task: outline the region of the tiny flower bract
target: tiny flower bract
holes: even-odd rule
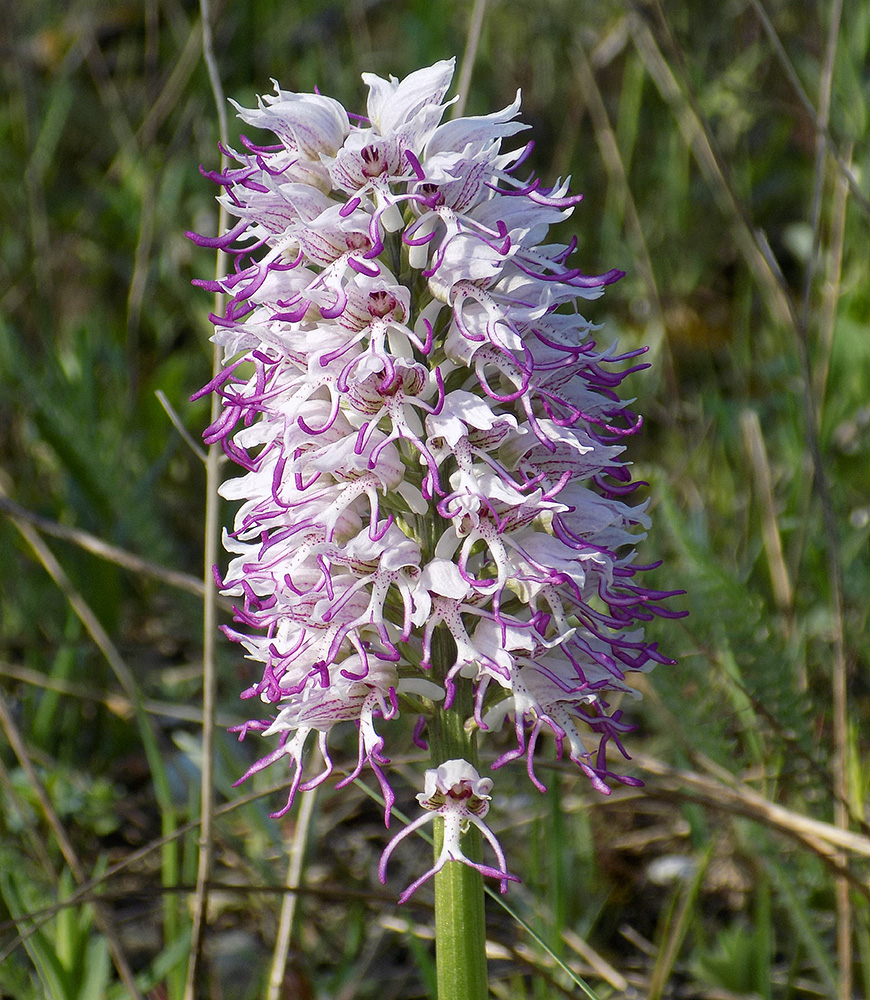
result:
[[[223,485],[222,496],[240,503],[224,544],[232,559],[219,585],[236,602],[235,627],[224,630],[263,670],[242,696],[261,706],[255,718],[236,729],[279,740],[248,774],[286,757],[294,773],[285,813],[298,789],[312,789],[332,772],[328,735],[338,722],[357,723],[360,753],[348,781],[368,763],[382,787],[388,819],[393,799],[378,721],[396,717],[406,692],[454,706],[459,684],[474,687],[473,723],[483,732],[511,719],[517,744],[496,758],[494,768],[522,756],[535,786],[534,748],[546,730],[602,793],[611,781],[639,783],[612,770],[605,752],[630,728],[607,703],[611,692],[633,694],[630,675],[666,661],[643,635],[643,625],[670,595],[639,586],[634,546],[649,525],[645,505],[629,503],[634,486],[623,458],[624,442],[642,423],[617,396],[637,354],[599,348],[578,307],[621,276],[620,270],[590,277],[570,262],[575,246],[547,242],[550,227],[568,218],[579,201],[563,180],[550,187],[515,176],[531,145],[501,148],[528,127],[517,120],[521,98],[492,115],[443,121],[454,62],[445,60],[400,81],[364,74],[369,91],[367,116],[360,119],[326,96],[281,91],[238,113],[245,123],[273,133],[265,145],[243,138],[232,169],[210,175],[223,189],[219,199],[237,222],[224,236],[192,240],[230,253],[235,266],[227,278],[199,284],[228,295],[226,312],[212,318],[226,368],[200,393],[217,392],[223,410],[204,438],[219,443],[243,472]],[[479,868],[507,883],[505,859],[483,823],[490,783],[464,762],[451,761],[427,774],[423,806],[442,815],[451,832],[438,863],[463,859],[457,837],[467,822],[479,825],[498,854],[499,869]],[[314,731],[326,765],[320,774],[304,775],[303,748]],[[453,659],[433,670],[433,638],[441,630]]]

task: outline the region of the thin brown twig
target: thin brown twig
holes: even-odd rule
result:
[[[636,794],[655,797],[662,795],[699,802],[713,808],[741,815],[791,837],[827,861],[839,848],[859,857],[870,858],[870,836],[841,830],[832,824],[814,819],[772,802],[742,784],[732,774],[699,756],[700,765],[711,772],[711,776],[672,767],[649,755],[635,753],[631,756],[637,766],[655,779]],[[28,915],[33,925],[0,952],[0,962],[6,959],[30,934],[34,933],[62,908],[91,901],[95,893],[122,872],[138,864],[170,843],[185,836],[199,827],[199,820],[190,820],[173,831],[131,852],[100,875],[78,887],[63,903]],[[291,783],[289,779],[239,797],[216,808],[214,814],[217,819],[257,801],[286,792]],[[244,889],[253,892],[285,893],[292,891],[304,895],[330,895],[327,888],[299,887],[294,890],[285,886],[258,886],[222,885],[212,882],[208,888],[238,892]],[[180,885],[176,887],[154,887],[153,891],[164,893],[194,891],[194,886]],[[597,800],[596,807],[606,808],[624,799],[618,795],[610,799]],[[860,890],[870,896],[870,886]]]
[[[746,701],[759,716],[768,722],[781,740],[792,757],[805,763],[814,777],[822,784],[831,801],[837,798],[837,792],[833,786],[829,767],[815,758],[794,734],[785,730],[780,722],[770,711],[766,704],[751,691],[740,678],[729,673],[726,679],[745,697]],[[698,753],[689,740],[680,734],[679,720],[669,711],[652,685],[643,684],[643,693],[655,706],[657,712],[663,715],[666,726],[670,726],[681,748],[691,759],[702,762],[702,766],[722,783],[732,789],[742,787],[741,783],[726,769],[717,767],[706,757]],[[870,822],[866,821],[851,808],[848,798],[841,801],[850,816],[850,823],[856,825],[865,839],[867,851],[859,849],[857,853],[870,853]],[[715,651],[702,645],[700,652],[712,663],[715,659]],[[827,829],[834,829],[830,824],[826,824]],[[637,755],[633,754],[631,759],[637,759]],[[798,817],[803,814],[792,813]]]
[[[565,960],[553,961],[552,954],[544,954],[524,942],[497,941],[488,935],[486,942],[486,955],[488,960],[512,961],[521,969],[525,969],[535,977],[536,982],[546,986],[546,996],[554,997],[558,994],[568,1000],[575,1000],[578,994],[576,989],[557,974],[559,969],[566,970],[576,977],[597,976],[607,982],[606,976],[601,976],[598,969],[590,963],[583,965]],[[412,928],[406,928],[405,933],[412,933],[425,940],[434,939],[434,932],[417,924]],[[389,929],[399,930],[401,925],[399,921],[382,922]],[[491,979],[491,988],[499,977],[497,972]],[[506,995],[492,990],[492,995],[502,997]],[[625,984],[626,989],[630,989],[630,983],[620,977]],[[505,979],[510,973],[502,973]]]
[[[200,53],[202,28],[201,21],[197,19],[192,23],[190,32],[182,50],[175,60],[172,70],[156,99],[149,107],[147,115],[136,131],[136,138],[139,148],[145,149],[152,143],[160,127],[174,108],[188,83],[197,65]]]
[[[90,71],[101,102],[106,109],[109,128],[113,133],[118,149],[116,156],[120,168],[130,166],[134,160],[137,149],[135,134],[125,110],[126,105],[111,74],[93,27],[82,21],[84,28],[80,41],[86,62]]]
[[[560,935],[563,941],[586,962],[590,969],[598,976],[619,992],[625,992],[628,988],[628,983],[624,976],[616,969],[582,937],[569,927],[561,929]]]
[[[74,586],[62,566],[41,537],[30,524],[12,517],[11,521],[30,547],[38,560],[63,594],[70,606],[109,665],[134,708],[139,731],[143,738],[152,776],[156,782],[160,782],[157,799],[161,800],[163,828],[168,832],[175,829],[175,816],[169,799],[168,788],[159,771],[157,736],[152,721],[142,709],[137,684],[133,675],[117,648],[86,600]],[[4,491],[0,484],[0,495]]]
[[[654,345],[658,341],[664,364],[664,377],[672,396],[677,394],[676,379],[666,338],[662,307],[654,270],[646,239],[629,182],[626,169],[604,100],[582,40],[578,35],[574,48],[575,57],[574,70],[588,110],[609,182],[617,194],[624,220],[626,240],[634,257],[635,266],[646,289],[646,295],[651,307],[652,317],[647,333]]]
[[[115,692],[111,693],[79,683],[50,676],[33,669],[0,661],[0,675],[42,689],[102,705],[115,715],[126,720],[134,717],[136,707],[128,697]],[[151,699],[141,699],[139,704],[146,713],[166,718],[202,725],[202,712],[194,706]],[[240,719],[231,716],[218,714],[215,723],[226,728],[235,725]]]
[[[739,687],[752,705],[754,710],[771,725],[785,745],[789,753],[802,760],[809,766],[811,773],[821,780],[831,801],[838,800],[848,812],[850,825],[854,824],[864,834],[870,836],[870,824],[852,808],[848,798],[840,798],[837,791],[832,785],[832,779],[830,771],[826,764],[818,761],[802,746],[795,736],[784,729],[779,721],[768,709],[764,702],[760,700],[743,684],[736,678],[730,678],[731,682]]]
[[[19,935],[0,952],[0,964],[4,961],[25,941],[36,932],[62,908],[90,902],[97,897],[95,893],[117,875],[148,857],[200,828],[200,820],[196,819],[180,825],[170,832],[131,852],[127,856],[104,871],[100,876],[93,878],[78,886],[64,901],[42,911],[35,911],[26,917],[32,926],[26,930],[19,930]],[[214,817],[221,817],[253,802],[287,790],[292,782],[288,780],[238,798],[215,809]],[[171,893],[174,887],[161,885],[158,890],[163,893]],[[188,886],[186,891],[195,891],[195,887]]]
[[[663,937],[657,952],[650,978],[647,996],[647,1000],[659,1000],[672,973],[688,929],[704,876],[709,866],[717,840],[712,837],[705,851],[690,882],[683,886],[678,898],[667,916]]]
[[[137,703],[137,687],[134,677],[109,636],[83,597],[73,585],[62,566],[32,525],[13,515],[9,515],[13,524],[26,541],[43,567],[64,595],[96,645],[109,664],[131,703]],[[0,504],[7,499],[0,495]]]
[[[170,420],[173,426],[191,450],[202,463],[206,465],[207,459],[207,453],[195,440],[184,425],[177,413],[162,390],[157,390],[155,394],[157,398]]]
[[[226,882],[211,879],[209,889],[214,892],[282,897],[288,895],[293,895],[321,900],[351,900],[396,906],[395,894],[387,890],[355,889],[344,883],[291,887],[284,884],[272,884],[238,881]],[[52,919],[64,910],[92,903],[96,900],[108,902],[127,901],[134,897],[149,898],[177,895],[193,895],[196,891],[196,884],[180,882],[171,886],[144,882],[138,883],[130,877],[122,886],[102,892],[97,896],[82,895],[81,886],[72,894],[51,905],[30,911],[24,919],[28,921],[46,921]],[[0,921],[0,933],[18,929],[14,919]],[[422,899],[415,899],[414,906],[422,910],[434,910],[433,904]],[[3,952],[0,958],[5,958],[10,952]],[[15,948],[22,944],[20,940],[15,943]]]
[[[756,277],[760,277],[774,319],[795,330],[803,376],[806,439],[814,468],[813,483],[822,507],[834,623],[833,648],[834,779],[836,790],[835,817],[838,827],[848,828],[848,810],[843,805],[848,796],[847,773],[847,669],[843,623],[842,577],[835,516],[817,432],[818,418],[812,391],[813,381],[808,342],[811,298],[820,245],[819,239],[825,156],[830,148],[845,176],[850,177],[837,150],[833,148],[827,129],[832,80],[842,4],[837,0],[832,9],[822,74],[819,110],[812,108],[795,74],[792,82],[813,120],[817,136],[816,170],[812,207],[813,249],[807,269],[800,312],[795,310],[787,296],[768,247],[751,229],[721,170],[701,120],[659,51],[649,27],[636,15],[630,15],[636,45],[663,97],[670,103],[686,139],[723,210],[730,219],[735,238]],[[851,994],[851,913],[848,882],[841,876],[837,881],[837,947],[840,972],[839,996],[844,1000]],[[780,58],[790,66],[779,39],[758,0],[752,1]],[[842,860],[835,856],[827,860],[835,865]]]
[[[90,901],[90,895],[108,884],[110,880],[133,865],[137,865],[152,854],[163,849],[201,827],[201,818],[186,822],[130,853],[124,858],[105,870],[100,876],[92,879],[72,892],[63,903],[28,914],[28,921],[34,925],[26,931],[20,931],[17,937],[0,952],[0,964],[11,955],[17,947],[38,930],[62,908]],[[293,783],[290,778],[263,789],[242,795],[214,809],[214,819],[220,818],[259,800],[286,793]],[[326,895],[328,891],[310,887],[301,887],[291,890],[286,885],[271,887],[251,887],[251,891],[267,891],[277,893],[294,891],[300,894]],[[381,808],[384,804],[383,798],[357,778],[353,783],[355,787],[378,803]],[[411,820],[395,807],[392,814],[400,821],[406,824]],[[175,891],[174,886],[162,885],[152,891],[170,894]],[[432,847],[432,840],[425,831],[418,831],[418,835]],[[431,904],[416,902],[408,905],[422,906],[431,908]],[[183,891],[196,892],[195,887],[186,886]],[[210,881],[209,888],[223,888]],[[355,895],[354,890],[346,889],[346,894]],[[338,769],[335,776],[339,777],[345,773]],[[393,758],[395,764],[401,764],[400,758]],[[383,897],[393,903],[394,896]],[[382,898],[376,894],[370,893],[371,898]]]
[[[201,43],[201,24],[198,20],[192,25],[186,41],[167,80],[154,102],[150,104],[147,115],[135,133],[131,133],[134,148],[141,150],[145,149],[152,143],[159,129],[170,113],[188,82],[198,62]],[[106,179],[111,182],[118,180],[128,149],[126,145],[122,145],[111,162],[106,172]]]
[[[705,768],[710,770],[713,777],[671,767],[661,761],[643,754],[633,754],[632,758],[639,768],[658,779],[643,790],[645,795],[655,796],[661,793],[703,803],[711,807],[746,817],[788,836],[814,853],[838,874],[849,879],[850,884],[870,900],[870,887],[848,869],[841,859],[843,851],[870,858],[870,837],[806,816],[773,802],[738,781],[729,773],[699,755]]]
[[[5,496],[0,495],[0,511],[16,521],[32,525],[43,533],[69,542],[107,561],[138,574],[156,579],[168,585],[199,596],[203,595],[204,589],[202,580],[185,573],[171,569],[143,558],[111,544],[85,531],[60,524],[26,509]]]
[[[814,481],[823,509],[832,607],[834,619],[832,688],[834,749],[832,767],[835,790],[834,817],[838,828],[849,829],[848,794],[848,721],[847,670],[843,616],[842,575],[835,515],[823,463],[818,431],[821,400],[813,397],[814,382],[809,342],[813,294],[821,257],[821,224],[827,150],[824,135],[829,119],[833,77],[842,11],[842,0],[833,0],[820,85],[813,197],[811,215],[813,238],[812,251],[806,267],[798,336],[803,374],[807,437],[816,467]],[[848,1000],[852,995],[852,914],[848,882],[841,877],[836,880],[837,948],[840,1000]]]
[[[31,244],[34,259],[41,262],[41,266],[35,269],[36,288],[47,301],[53,301],[55,292],[53,275],[55,255],[51,251],[51,236],[47,204],[46,175],[49,164],[49,146],[41,140],[48,127],[48,116],[42,116],[42,124],[38,135],[33,139],[32,129],[39,116],[24,113],[16,116],[16,126],[22,129],[27,146],[31,151],[22,177],[27,201]],[[19,76],[19,87],[24,95],[29,89]],[[23,66],[15,59],[17,69],[21,72]]]

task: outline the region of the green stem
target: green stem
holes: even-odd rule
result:
[[[488,990],[485,945],[486,940],[483,876],[477,871],[459,862],[448,862],[435,877],[435,921],[437,992],[438,1000],[487,1000]],[[450,711],[438,707],[429,727],[430,754],[435,768],[450,759],[464,759],[478,768],[476,737],[465,729],[463,722],[473,714],[472,696],[469,687],[460,685]],[[455,661],[455,648],[451,635],[442,626],[433,637],[432,660],[433,678],[443,680],[448,665]],[[463,837],[463,852],[472,860],[479,861],[483,855],[480,831],[472,827]],[[437,818],[435,825],[435,857],[440,854],[443,841],[443,820]]]

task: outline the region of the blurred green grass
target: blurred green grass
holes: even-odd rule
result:
[[[590,273],[623,266],[629,274],[594,308],[605,337],[648,347],[652,369],[632,378],[646,432],[629,447],[651,498],[654,526],[641,558],[664,560],[654,584],[685,589],[689,619],[651,623],[662,649],[680,661],[651,675],[630,744],[647,788],[597,799],[569,769],[553,768],[546,797],[502,772],[500,820],[512,865],[525,879],[510,903],[555,955],[607,997],[845,997],[870,994],[868,607],[870,603],[870,272],[867,203],[870,4],[844,3],[835,51],[826,40],[838,4],[732,2],[701,12],[696,4],[489,0],[466,111],[477,115],[508,104],[519,86],[537,144],[531,167],[548,180],[567,174],[587,197],[567,226]],[[180,998],[188,957],[198,809],[201,599],[137,568],[125,568],[69,539],[74,530],[193,577],[201,575],[203,469],[154,396],[161,389],[194,439],[207,421],[206,404],[187,399],[210,375],[209,300],[189,284],[215,264],[182,234],[216,230],[214,190],[196,168],[216,166],[217,118],[202,58],[199,8],[181,0],[34,2],[5,8],[0,126],[0,488],[20,509],[0,520],[0,684],[7,729],[21,735],[24,758],[0,745],[0,996],[126,997],[117,969],[126,962],[143,996]],[[283,994],[287,997],[431,997],[427,901],[399,912],[372,875],[383,834],[378,808],[359,791],[320,792],[307,829],[294,811],[280,824],[267,819],[269,795],[233,805],[246,750],[218,730],[216,862],[205,940],[203,996],[264,997],[291,837],[308,846]],[[472,6],[459,0],[367,0],[344,4],[227,0],[214,8],[215,46],[225,92],[246,105],[276,77],[287,90],[321,89],[353,109],[364,105],[360,71],[399,75],[464,50]],[[512,917],[491,908],[494,997],[574,996],[569,978]],[[219,647],[219,722],[234,722],[245,674],[234,649]],[[40,556],[21,531],[23,511],[69,529]],[[107,634],[103,647],[69,602],[72,588]],[[78,877],[102,880],[66,907]],[[416,762],[399,762],[409,804]],[[69,582],[46,570],[52,552]],[[833,152],[854,176],[851,192]],[[820,128],[830,145],[816,156]]]

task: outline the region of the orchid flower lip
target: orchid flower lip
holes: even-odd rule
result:
[[[450,862],[463,863],[485,875],[499,880],[501,893],[506,893],[508,882],[520,880],[508,871],[504,854],[495,836],[483,820],[489,809],[491,779],[481,778],[476,770],[465,760],[451,760],[425,773],[425,790],[417,796],[421,806],[428,811],[410,823],[392,839],[382,854],[378,870],[381,883],[386,883],[386,870],[389,859],[397,845],[437,815],[444,821],[442,850],[433,867],[407,887],[398,899],[400,904],[406,902],[421,885]],[[460,842],[462,835],[470,825],[476,826],[493,850],[499,863],[497,868],[470,860],[463,853]]]

